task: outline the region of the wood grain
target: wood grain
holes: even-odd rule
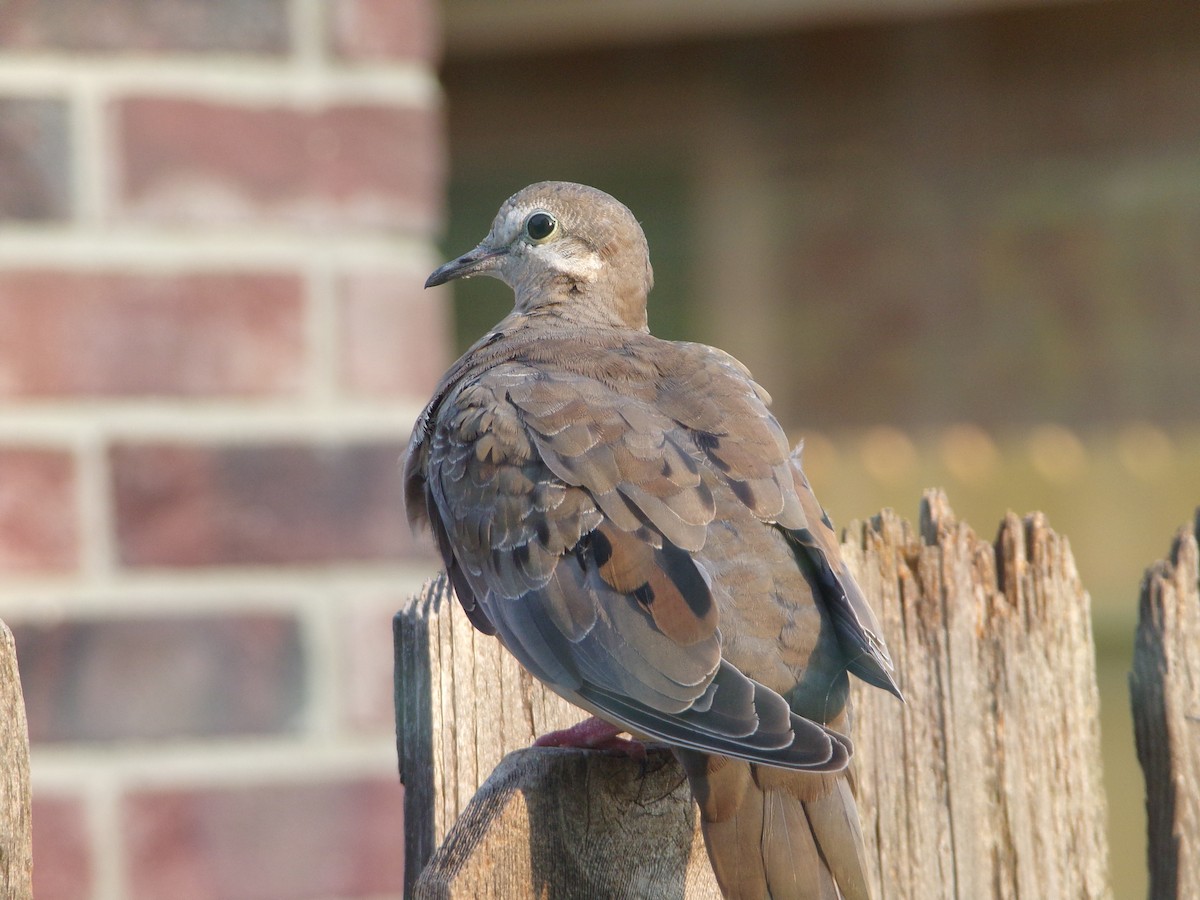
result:
[[[11,631],[0,620],[0,897],[4,900],[26,900],[32,896],[32,864],[31,797],[27,722],[17,663],[15,643]]]
[[[475,631],[456,602],[444,576],[438,576],[395,617],[397,737],[402,781],[405,786],[406,860],[406,882],[411,885],[422,867],[485,780],[508,752],[528,747],[538,735],[577,723],[586,715],[536,682],[494,638]]]
[[[1200,515],[1194,524],[1179,530],[1168,558],[1151,566],[1143,578],[1133,666],[1130,682],[1137,751],[1146,782],[1149,837],[1148,854],[1151,899],[1170,900],[1200,897],[1200,553],[1197,546]]]
[[[852,523],[842,548],[881,618],[907,700],[903,710],[875,691],[856,686],[856,744],[860,777],[860,814],[877,866],[874,883],[877,898],[1110,897],[1099,743],[1099,707],[1088,595],[1081,585],[1067,540],[1054,534],[1041,514],[1005,517],[994,542],[983,540],[953,515],[943,494],[929,491],[923,499],[917,528],[887,510],[868,523]]]
[[[697,814],[687,783],[669,750],[650,750],[644,767],[621,757],[591,751],[549,748],[528,748],[508,754],[488,778],[417,880],[412,896],[418,900],[509,900],[522,897],[583,898],[609,897],[722,900],[696,822]]]

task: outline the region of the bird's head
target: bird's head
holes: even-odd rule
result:
[[[646,297],[654,282],[646,240],[641,227],[629,209],[608,194],[588,186],[563,182],[541,182],[520,190],[502,205],[487,236],[477,247],[435,270],[424,284],[428,288],[459,278],[487,275],[501,279],[514,290],[516,309],[523,314],[546,308],[571,319],[597,321],[638,329],[646,329]]]

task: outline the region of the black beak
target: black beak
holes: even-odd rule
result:
[[[424,287],[428,288],[441,285],[458,278],[465,278],[484,273],[496,267],[505,250],[495,250],[481,244],[467,253],[439,267],[426,280]]]

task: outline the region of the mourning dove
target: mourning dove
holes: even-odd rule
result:
[[[449,369],[415,425],[405,465],[405,496],[410,521],[429,524],[460,602],[477,629],[497,636],[525,667],[554,691],[618,729],[671,745],[688,775],[717,881],[728,899],[868,898],[866,862],[849,768],[848,672],[899,696],[877,620],[841,559],[834,532],[769,406],[770,398],[735,358],[707,345],[661,341],[647,331],[647,299],[653,280],[645,235],[629,209],[599,189],[547,181],[525,188],[502,205],[486,238],[474,249],[434,271],[426,287],[486,273],[514,290],[515,309]]]

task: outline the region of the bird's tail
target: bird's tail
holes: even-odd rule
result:
[[[688,750],[676,750],[698,803],[705,842],[719,886],[728,900],[870,900],[871,895],[866,870],[866,857],[849,770],[831,774],[796,772]]]

